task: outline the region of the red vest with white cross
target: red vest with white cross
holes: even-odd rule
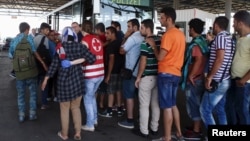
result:
[[[104,60],[103,47],[102,43],[98,37],[94,35],[88,34],[83,37],[82,41],[85,41],[88,45],[90,52],[96,56],[96,60],[94,64],[91,64],[91,65],[87,63],[85,66],[84,64],[83,71],[86,79],[100,77],[100,76],[104,76]]]

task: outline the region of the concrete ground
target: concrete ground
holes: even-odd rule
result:
[[[0,54],[0,141],[58,141],[62,140],[57,136],[57,133],[60,129],[60,115],[59,104],[56,102],[50,102],[50,108],[45,110],[40,109],[41,104],[40,99],[41,95],[39,93],[38,106],[38,119],[35,121],[31,121],[27,120],[23,123],[19,123],[18,120],[17,98],[17,94],[15,86],[15,79],[11,78],[9,74],[12,68],[11,60],[7,56],[7,52],[3,50]],[[98,126],[94,132],[90,132],[82,131],[82,140],[87,141],[146,141],[152,139],[147,139],[134,135],[131,130],[120,127],[116,123],[123,118],[118,118],[115,114],[115,116],[111,118],[107,118],[99,117]],[[186,113],[185,104],[185,98],[183,92],[179,91],[178,96],[178,106],[180,111],[181,119],[181,124],[182,128],[192,123],[191,122]],[[152,138],[156,138],[161,136],[163,131],[162,124],[162,118],[160,121],[159,135]],[[72,137],[74,132],[73,126],[71,121],[70,126],[70,137],[69,141],[73,140]],[[85,114],[82,106],[82,115],[83,123],[85,123]],[[135,117],[138,117],[138,104],[136,104]],[[28,104],[28,97],[26,97],[26,101]]]

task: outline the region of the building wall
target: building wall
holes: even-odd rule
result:
[[[195,8],[195,9],[176,10],[177,17],[176,21],[177,23],[180,22],[185,22],[185,26],[186,25],[184,30],[182,31],[185,33],[186,37],[186,41],[189,42],[193,39],[190,36],[189,38],[188,28],[189,30],[188,23],[189,21],[194,18],[198,18],[204,21],[205,23],[204,29],[203,33],[206,34],[209,28],[209,27],[213,25],[213,22],[217,15],[215,14],[210,13],[205,11],[200,10]]]

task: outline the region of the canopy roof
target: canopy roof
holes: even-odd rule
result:
[[[52,11],[57,8],[71,1],[72,0],[0,0],[0,9],[17,9],[20,13],[24,12],[21,10],[24,10],[39,11],[43,13],[47,13]],[[177,9],[186,9],[195,8],[202,9],[202,10],[217,14],[222,13],[224,13],[225,9],[225,1],[227,0],[179,0],[179,8]],[[232,0],[232,12],[234,12],[240,10],[250,10],[250,0]],[[153,0],[155,8],[159,11],[161,7],[166,6],[173,6],[173,0]],[[87,1],[93,1],[91,0],[84,0]]]

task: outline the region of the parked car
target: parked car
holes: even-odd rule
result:
[[[5,42],[2,48],[2,50],[9,50],[10,45],[10,41],[11,42],[13,38],[9,37],[8,36],[5,40]]]

